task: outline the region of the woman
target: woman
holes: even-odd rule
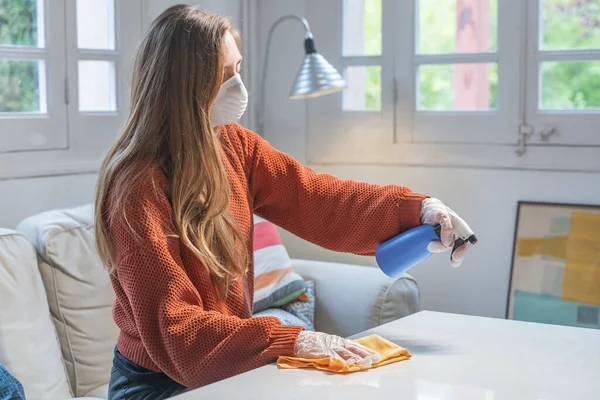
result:
[[[252,216],[253,212],[320,246],[338,251],[372,255],[376,246],[388,238],[422,223],[442,223],[444,245],[437,243],[435,250],[446,250],[453,244],[452,218],[454,214],[439,201],[397,186],[386,187],[341,180],[312,171],[272,147],[258,136],[234,123],[244,112],[248,96],[239,76],[241,61],[239,35],[225,18],[182,5],[168,9],[153,22],[138,52],[133,78],[130,115],[127,125],[105,159],[98,180],[96,204],[96,232],[98,252],[112,272],[111,279],[116,295],[113,315],[120,330],[111,377],[109,398],[128,399],[146,398],[161,399],[226,378],[274,361],[279,356],[336,357],[346,362],[373,363],[380,355],[343,338],[282,325],[276,317],[252,318],[253,275],[252,254]],[[465,245],[454,253],[453,263],[459,263],[467,249]]]

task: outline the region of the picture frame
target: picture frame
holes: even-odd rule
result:
[[[506,318],[523,321],[589,328],[600,329],[600,205],[537,202],[519,201],[517,207],[509,287],[507,299]]]

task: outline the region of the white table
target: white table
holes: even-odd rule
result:
[[[376,333],[407,348],[414,355],[411,360],[364,372],[347,375],[339,375],[310,370],[280,370],[273,364],[187,393],[176,398],[180,400],[207,399],[273,399],[288,400],[292,399],[311,400],[317,399],[366,400],[384,399],[453,400],[488,400],[511,399],[549,400],[560,399],[571,400],[600,399],[600,331],[431,312],[422,312],[364,333]]]

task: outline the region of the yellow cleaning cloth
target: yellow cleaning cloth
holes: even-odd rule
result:
[[[381,358],[380,362],[368,367],[356,364],[346,365],[339,360],[333,359],[329,357],[317,359],[308,359],[296,357],[279,357],[277,363],[278,367],[283,369],[306,368],[314,368],[320,370],[338,373],[350,373],[374,368],[409,359],[411,355],[408,350],[385,339],[377,335],[371,335],[356,340],[354,341],[379,353]]]

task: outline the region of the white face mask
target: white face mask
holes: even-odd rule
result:
[[[235,122],[241,118],[246,109],[248,101],[248,93],[243,83],[239,74],[236,74],[222,84],[210,112],[211,125],[214,127],[221,125],[229,124]]]

